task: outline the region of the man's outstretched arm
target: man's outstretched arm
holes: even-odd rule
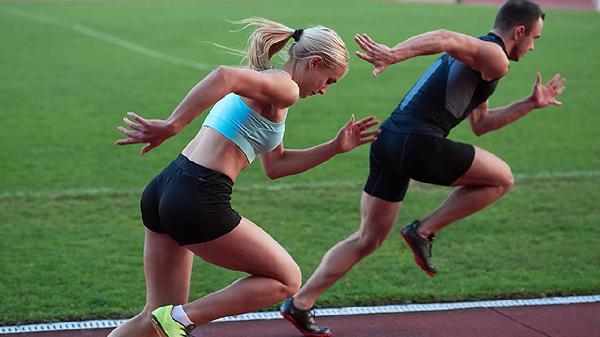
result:
[[[445,52],[469,66],[482,74],[483,79],[490,80],[500,78],[508,72],[509,60],[500,46],[495,43],[485,41],[463,34],[442,29],[411,37],[392,48],[374,41],[366,34],[356,34],[354,39],[364,52],[355,52],[358,56],[374,65],[373,75],[376,76],[392,64],[404,61],[417,56],[430,55]]]
[[[492,109],[488,109],[488,102],[486,101],[475,109],[469,117],[469,121],[472,131],[478,136],[503,127],[512,123],[535,109],[542,108],[551,105],[562,106],[562,103],[556,99],[565,89],[564,82],[566,80],[557,74],[545,85],[542,84],[542,79],[540,73],[538,73],[536,79],[533,90],[531,95],[527,97],[503,107]]]

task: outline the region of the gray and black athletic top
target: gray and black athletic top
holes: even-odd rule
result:
[[[445,138],[452,129],[467,117],[478,106],[486,101],[494,92],[498,83],[499,79],[487,81],[482,78],[481,74],[448,54],[444,53],[429,67],[400,103],[388,119],[382,124],[382,128],[397,133],[413,133],[429,135]],[[500,37],[492,33],[479,37],[480,40],[496,43],[506,52],[505,45]]]

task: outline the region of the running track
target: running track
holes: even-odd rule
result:
[[[410,313],[319,317],[318,323],[331,326],[334,333],[333,337],[542,337],[600,337],[600,302],[591,303],[519,307],[473,309]],[[298,337],[302,336],[286,321],[279,319],[236,322],[223,322],[213,323],[203,328],[200,337],[248,337],[252,336],[269,337]],[[0,336],[19,337],[105,337],[110,330],[104,329],[61,331],[50,332],[6,334]]]

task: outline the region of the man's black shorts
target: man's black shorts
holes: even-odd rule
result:
[[[233,182],[227,175],[196,164],[180,154],[176,159],[148,184],[143,193],[141,200],[141,208],[143,223],[149,230],[160,233],[166,233],[180,245],[186,245],[210,241],[226,234],[233,230],[241,222],[241,217],[230,205]]]
[[[411,179],[432,184],[448,186],[465,174],[474,160],[475,150],[472,145],[456,142],[443,138],[432,136],[416,134],[400,134],[383,129],[376,141],[371,145],[370,156],[370,171],[364,190],[368,194],[388,201],[395,202],[403,200]]]

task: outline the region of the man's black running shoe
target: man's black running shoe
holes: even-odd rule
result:
[[[434,236],[430,234],[427,239],[423,238],[418,232],[417,229],[420,224],[419,220],[416,220],[402,229],[401,234],[404,239],[412,250],[415,260],[420,267],[422,269],[429,275],[433,277],[437,274],[437,270],[430,260],[431,254],[431,249]]]
[[[328,337],[333,335],[328,327],[323,327],[317,326],[314,320],[314,316],[311,310],[300,310],[293,305],[293,298],[289,298],[283,302],[280,312],[283,317],[295,325],[295,326],[303,335],[311,337]]]

